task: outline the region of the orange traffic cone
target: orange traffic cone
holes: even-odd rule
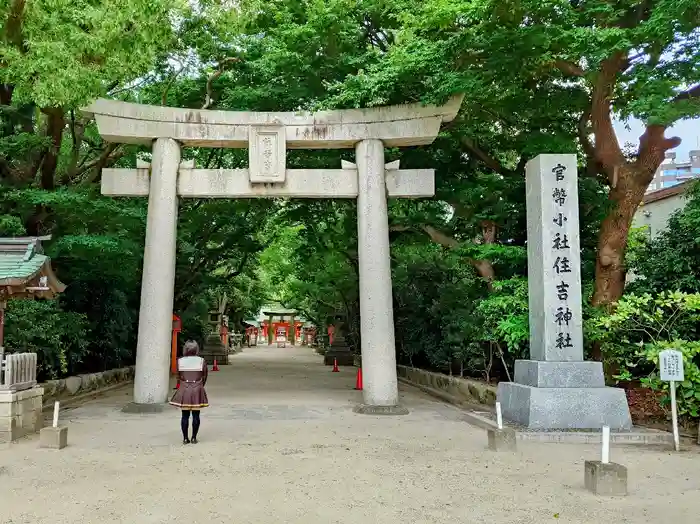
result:
[[[338,364],[337,363],[337,359],[334,359],[334,363],[333,367],[332,372],[339,372]]]
[[[363,390],[363,388],[362,369],[358,368],[356,379],[356,383],[355,390]]]
[[[219,371],[219,369],[218,364],[216,359],[214,359],[213,368],[212,366],[212,371]]]

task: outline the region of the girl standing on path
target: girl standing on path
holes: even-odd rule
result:
[[[205,360],[199,356],[199,347],[197,342],[190,340],[185,343],[183,349],[184,356],[178,359],[178,388],[169,403],[174,406],[181,408],[182,412],[181,421],[181,427],[184,444],[197,443],[197,436],[200,425],[200,410],[208,406],[208,398],[204,387],[208,376],[208,370]],[[192,414],[192,436],[191,441],[188,436],[190,413]]]

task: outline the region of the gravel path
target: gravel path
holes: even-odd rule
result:
[[[460,411],[407,387],[402,390],[402,401],[412,412],[404,417],[374,417],[354,414],[351,409],[362,397],[354,389],[354,369],[332,374],[308,348],[249,348],[212,376],[207,390],[213,406],[202,413],[201,442],[195,446],[181,446],[178,413],[173,409],[157,415],[126,415],[118,409],[131,398],[128,388],[64,413],[64,420],[69,426],[69,447],[60,451],[39,449],[37,437],[0,447],[0,522],[16,524],[138,524],[186,522],[239,524],[420,523],[598,523],[697,522],[700,514],[700,455],[693,451],[677,454],[646,448],[613,448],[612,459],[629,467],[630,496],[617,499],[598,498],[583,490],[583,460],[598,457],[597,448],[583,445],[520,443],[517,454],[495,454],[486,450],[486,433],[462,421]]]

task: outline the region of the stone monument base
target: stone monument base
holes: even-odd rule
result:
[[[207,365],[213,365],[215,359],[218,365],[229,365],[228,356],[229,352],[226,346],[222,343],[219,334],[210,334],[205,341],[204,345],[200,351],[200,356],[206,361]]]
[[[324,354],[324,365],[333,365],[336,359],[339,366],[354,366],[354,353],[348,348],[341,348],[331,347],[326,350]]]
[[[563,362],[551,361],[515,360],[514,382],[520,384],[541,388],[605,388],[603,367],[601,362],[589,361],[567,361]]]
[[[500,382],[497,397],[500,403],[504,419],[512,421],[531,429],[599,429],[607,424],[612,430],[630,430],[632,425],[628,404],[624,390],[610,387],[537,387],[511,382]]]

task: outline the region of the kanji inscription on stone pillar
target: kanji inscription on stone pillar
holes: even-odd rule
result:
[[[267,125],[263,126],[249,126],[249,174],[251,183],[284,183],[286,166],[286,141],[284,126]]]

